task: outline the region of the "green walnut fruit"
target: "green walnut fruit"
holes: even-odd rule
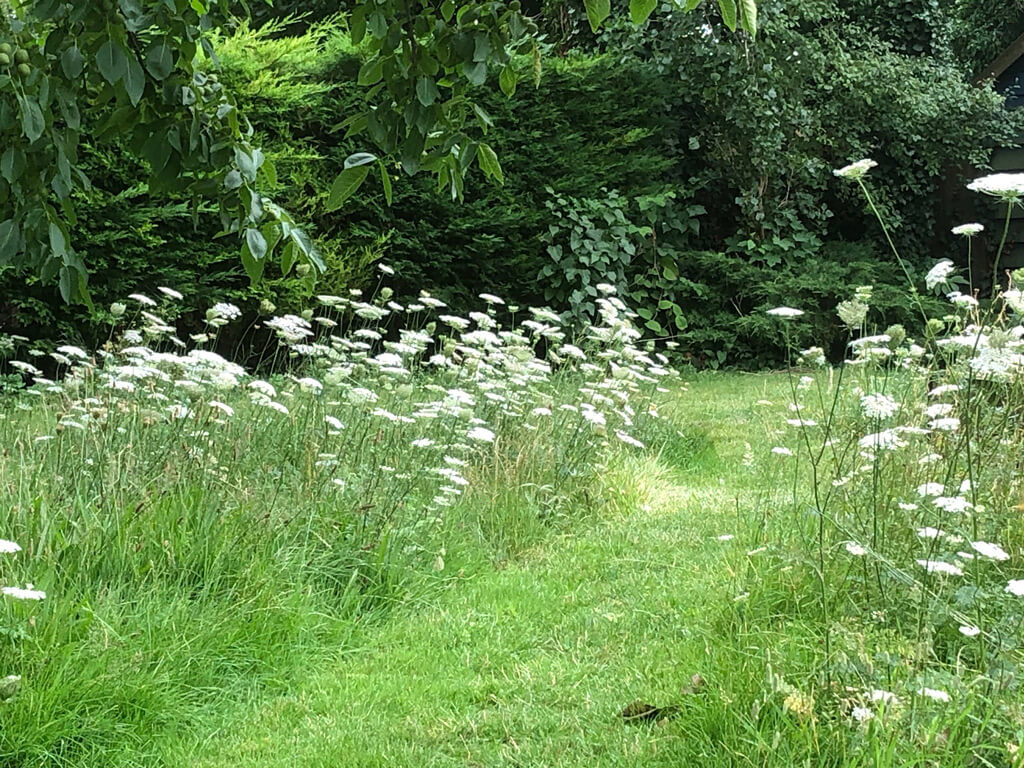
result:
[[[0,52],[0,65],[4,66],[8,66],[12,63],[9,55]]]
[[[14,58],[17,64],[27,64],[29,61],[29,54],[27,50],[23,49],[18,49],[15,53]]]
[[[26,77],[30,75],[32,71],[32,69],[27,63],[23,63],[18,65],[17,69],[18,73],[22,77]]]
[[[10,43],[3,42],[5,43],[0,43],[0,53],[9,56],[13,53],[13,48]]]

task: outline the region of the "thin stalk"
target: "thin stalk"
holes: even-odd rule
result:
[[[872,211],[879,222],[888,244],[896,258],[908,282],[910,291],[926,325],[928,318],[909,270],[905,262],[899,253],[893,241],[883,218],[880,214],[867,187],[862,180],[858,179],[858,183]]]

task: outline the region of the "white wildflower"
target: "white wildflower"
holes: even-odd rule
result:
[[[959,291],[954,291],[947,294],[947,298],[956,306],[961,307],[976,308],[979,304],[977,299],[970,295],[964,294]]]
[[[976,235],[985,229],[981,223],[970,223],[954,227],[951,231],[954,235],[968,236],[968,237]]]
[[[621,430],[617,430],[615,434],[620,441],[628,445],[638,448],[644,448],[645,444]]]
[[[154,300],[147,296],[143,294],[133,293],[135,294],[130,294],[128,298],[132,299],[140,304],[144,306],[155,306],[158,304]]]
[[[894,430],[884,430],[880,432],[866,435],[859,440],[860,447],[865,449],[884,450],[895,450],[907,445],[906,441],[901,438],[898,432]]]
[[[924,687],[917,690],[917,694],[921,695],[936,701],[945,703],[950,701],[950,696],[946,691]]]
[[[915,561],[930,573],[939,573],[949,575],[962,575],[963,571],[959,566],[942,561],[919,559]]]
[[[10,586],[4,586],[0,591],[6,596],[22,600],[40,600],[45,599],[46,595],[44,591],[34,589],[30,583],[26,588],[22,588]]]
[[[874,716],[873,712],[870,708],[859,706],[857,706],[852,709],[851,715],[853,719],[860,723],[864,723],[870,721]]]
[[[1024,597],[1024,579],[1014,579],[1009,581],[1004,591],[1013,595]]]
[[[1010,559],[1010,555],[997,544],[984,541],[971,542],[971,547],[977,552],[983,556],[998,561],[1004,561]]]
[[[933,430],[952,432],[958,430],[960,426],[960,419],[955,417],[946,417],[935,419],[929,422],[929,428]]]
[[[955,267],[952,261],[948,259],[943,259],[934,265],[925,278],[926,287],[931,290],[941,285],[947,285],[949,277],[954,273]]]
[[[494,432],[488,429],[481,427],[474,427],[468,431],[467,438],[473,440],[483,442],[493,442],[496,436]]]
[[[19,552],[22,548],[16,542],[0,539],[0,554],[9,554]]]
[[[860,180],[873,168],[877,166],[877,162],[870,159],[865,158],[838,169],[832,170],[835,176],[849,180]]]
[[[1014,200],[1024,197],[1024,173],[997,173],[975,179],[966,186],[969,190],[979,192],[1009,200]]]
[[[973,506],[968,500],[960,496],[951,497],[939,496],[932,501],[933,505],[948,512],[962,514],[971,510]]]
[[[854,556],[860,557],[868,554],[868,550],[860,544],[851,541],[847,541],[844,546],[847,552]]]
[[[785,318],[792,318],[800,316],[805,313],[801,310],[785,306],[781,306],[769,310],[765,313],[771,316]]]
[[[868,394],[861,397],[861,404],[866,417],[872,419],[884,419],[889,418],[894,415],[899,411],[899,404],[895,399],[888,395],[882,394]]]

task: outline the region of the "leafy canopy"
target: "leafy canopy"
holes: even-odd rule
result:
[[[279,257],[284,274],[301,261],[323,271],[325,264],[312,241],[295,220],[260,191],[277,180],[273,165],[251,141],[254,131],[218,78],[214,34],[231,21],[232,0],[101,0],[0,2],[0,134],[0,263],[36,271],[47,281],[55,278],[65,301],[89,301],[86,266],[73,245],[77,194],[102,180],[90,180],[79,167],[78,150],[83,134],[99,141],[121,142],[148,163],[151,192],[183,195],[192,200],[195,216],[202,198],[218,202],[223,232],[240,238],[242,263],[253,281],[260,277],[267,259]],[[518,0],[365,0],[347,6],[352,41],[367,53],[357,79],[369,91],[371,107],[338,123],[351,135],[366,135],[378,151],[353,154],[331,188],[328,208],[339,208],[362,184],[376,165],[388,200],[392,189],[385,158],[396,160],[407,174],[428,170],[454,198],[462,197],[464,176],[474,164],[500,184],[504,177],[497,155],[479,136],[491,126],[491,117],[470,96],[496,69],[500,90],[511,95],[522,75],[513,54],[532,55],[532,76],[540,77],[540,53],[534,22],[524,14]],[[717,0],[726,24],[756,31],[756,11],[751,0]],[[595,29],[610,15],[610,0],[587,0],[587,15]],[[654,11],[654,0],[631,0],[628,11],[636,24]],[[681,0],[687,11],[700,0]]]

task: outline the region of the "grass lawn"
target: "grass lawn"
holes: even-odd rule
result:
[[[705,765],[794,765],[811,755],[815,740],[810,730],[777,727],[772,717],[757,716],[770,656],[814,653],[808,638],[745,625],[739,612],[743,576],[734,570],[743,549],[756,535],[755,488],[742,463],[746,442],[755,441],[757,399],[784,397],[784,376],[709,375],[696,378],[669,409],[671,419],[687,433],[705,435],[708,441],[695,455],[641,459],[616,469],[635,503],[567,526],[498,568],[468,565],[440,595],[409,603],[382,625],[367,628],[343,654],[312,666],[281,695],[257,698],[197,744],[171,745],[169,763],[184,766],[530,766]],[[635,700],[678,709],[674,717],[651,723],[623,720],[622,709]]]

